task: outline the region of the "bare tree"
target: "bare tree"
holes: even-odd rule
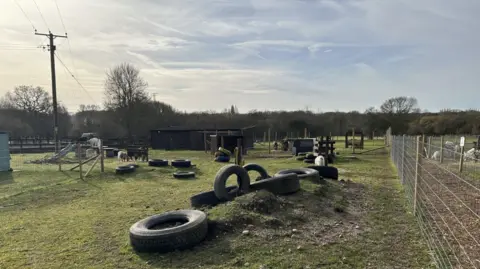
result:
[[[148,83],[140,77],[138,68],[128,63],[122,63],[109,70],[106,75],[107,77],[105,81],[105,108],[112,110],[117,110],[122,109],[131,110],[136,104],[144,102],[149,99],[146,90],[148,86]]]
[[[9,108],[13,108],[22,110],[33,113],[50,113],[52,109],[52,103],[51,98],[47,91],[40,87],[36,87],[30,86],[23,85],[15,87],[13,91],[7,93],[4,97],[2,101],[2,107]]]
[[[139,70],[134,66],[128,63],[122,63],[109,70],[106,75],[105,86],[105,108],[108,110],[115,111],[119,116],[120,122],[127,131],[128,135],[131,136],[133,131],[138,110],[141,109],[142,105],[148,102],[149,98],[146,90],[148,86],[147,82],[142,78],[140,77]]]
[[[413,97],[408,97],[403,96],[399,97],[394,97],[387,100],[381,105],[380,110],[382,113],[393,114],[407,114],[415,112],[418,112],[419,110],[417,106],[418,104],[417,99]]]

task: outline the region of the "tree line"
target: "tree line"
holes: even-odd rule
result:
[[[415,98],[402,96],[390,98],[377,107],[372,107],[363,112],[356,111],[315,113],[310,111],[251,111],[247,113],[239,113],[237,107],[233,105],[221,112],[208,111],[189,113],[180,111],[168,104],[151,99],[147,91],[148,84],[140,75],[140,71],[134,66],[128,63],[122,63],[107,71],[104,86],[104,108],[102,109],[97,105],[81,105],[76,113],[72,114],[60,103],[58,107],[59,119],[59,138],[75,138],[86,132],[94,132],[105,138],[147,138],[150,130],[172,126],[187,126],[193,128],[240,128],[252,126],[259,137],[269,129],[281,136],[303,134],[306,127],[311,136],[330,135],[341,135],[353,128],[360,129],[368,136],[384,134],[390,126],[394,134],[424,134],[431,135],[454,134],[480,134],[480,112],[475,110],[444,110],[434,113],[421,111]],[[40,87],[22,85],[16,87],[0,99],[0,130],[10,132],[12,137],[38,137],[49,138],[53,136],[53,119],[52,98],[46,90]]]

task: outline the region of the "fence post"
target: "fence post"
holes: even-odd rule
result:
[[[405,157],[406,143],[405,144],[406,137],[407,136],[403,135],[402,140],[402,153],[401,168],[402,166],[401,175],[401,180],[403,185],[405,181],[404,179],[405,175],[404,170]]]
[[[444,153],[444,136],[441,136],[440,141],[440,163],[443,163]]]
[[[417,199],[417,190],[418,182],[421,170],[420,165],[421,159],[422,161],[421,154],[423,145],[423,136],[419,136],[417,137],[416,158],[415,179],[414,184],[414,188],[413,207],[413,214],[416,215]]]
[[[81,148],[81,144],[79,143],[77,143],[77,151],[79,163],[79,165],[80,179],[84,180],[83,179],[82,162]]]
[[[431,148],[432,140],[430,135],[428,138],[428,143],[427,154],[427,158],[430,158],[431,156]]]
[[[352,128],[352,154],[355,154],[355,128]]]
[[[459,167],[459,172],[461,173],[463,171],[464,157],[464,146],[461,146],[460,158]]]
[[[271,154],[271,150],[270,137],[270,128],[268,128],[268,154],[270,155]]]
[[[100,138],[99,140],[99,147],[100,159],[100,163],[101,171],[103,174],[104,170],[104,153],[103,142]]]

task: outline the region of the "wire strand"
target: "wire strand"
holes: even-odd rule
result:
[[[77,83],[85,92],[91,100],[95,103],[96,103],[95,100],[86,89],[79,81],[69,69],[60,58],[56,53],[55,56],[67,71],[71,76]]]
[[[17,0],[13,0],[20,9],[24,15],[25,17],[29,22],[34,30],[35,32],[36,30],[36,29],[33,23],[30,18],[29,18],[24,10],[18,2]]]
[[[48,30],[50,31],[50,29],[44,17],[42,12],[41,12],[37,3],[35,0],[32,0],[34,3],[44,23]]]
[[[64,21],[59,8],[57,0],[54,0],[58,14],[59,14],[60,20],[62,24],[63,28],[65,32],[65,35],[67,35],[67,31],[65,26]]]

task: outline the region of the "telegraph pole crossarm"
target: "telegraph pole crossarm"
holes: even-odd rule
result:
[[[58,126],[58,114],[57,103],[56,86],[55,63],[55,52],[56,48],[54,44],[54,39],[58,37],[61,38],[68,38],[67,33],[64,35],[55,35],[50,32],[50,30],[48,34],[44,33],[38,33],[35,29],[35,35],[47,36],[49,39],[49,46],[51,66],[52,95],[53,109],[54,119],[54,131],[55,149],[55,153],[59,152]]]

